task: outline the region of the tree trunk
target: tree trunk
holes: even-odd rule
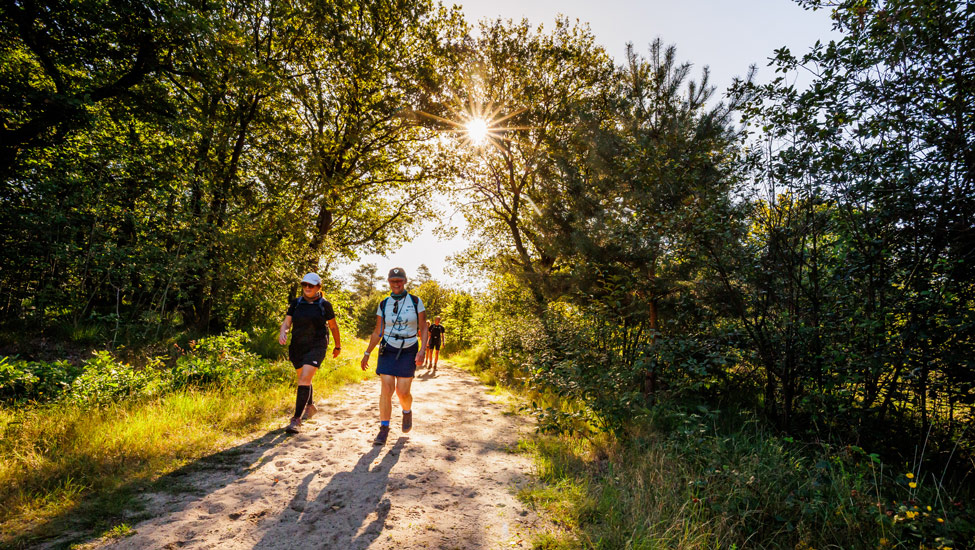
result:
[[[657,389],[657,372],[655,367],[651,367],[645,372],[644,387],[643,395],[651,401]],[[656,298],[651,298],[649,302],[649,321],[651,333],[650,342],[651,349],[655,343],[658,327],[658,306]]]

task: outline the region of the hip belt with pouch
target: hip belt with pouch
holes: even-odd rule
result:
[[[387,343],[385,338],[383,338],[380,344],[380,349],[379,354],[382,355],[384,354],[387,348]],[[414,335],[403,337],[405,336],[390,335],[389,338],[394,338],[400,340],[404,340],[418,336],[415,333]],[[397,349],[396,359],[398,360],[400,357],[404,346],[402,346]]]

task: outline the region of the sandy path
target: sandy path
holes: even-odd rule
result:
[[[459,549],[528,547],[527,532],[538,519],[514,497],[530,468],[530,457],[509,451],[529,425],[524,417],[504,413],[509,409],[466,372],[442,367],[435,378],[421,375],[413,382],[415,428],[408,434],[400,433],[400,409],[394,397],[393,427],[386,447],[371,444],[378,427],[378,378],[357,385],[327,401],[318,399],[320,411],[298,436],[288,436],[280,429],[208,458],[166,479],[169,491],[144,495],[152,519],[133,525],[135,535],[97,546],[116,549],[173,548],[265,549],[320,548],[360,549],[405,548]]]

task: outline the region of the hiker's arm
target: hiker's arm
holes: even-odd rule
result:
[[[415,361],[415,362],[418,367],[422,365],[425,359],[426,348],[429,336],[428,328],[426,322],[426,316],[425,312],[420,312],[418,315],[419,346]]]
[[[328,321],[328,326],[333,338],[334,342],[333,358],[337,358],[341,351],[341,344],[340,337],[339,328],[335,319],[333,318]]]
[[[369,355],[379,342],[382,336],[381,333],[381,327],[382,317],[377,315],[376,325],[368,343],[366,352],[364,354],[360,365],[362,370],[364,370],[368,367]]]
[[[292,318],[290,315],[286,315],[281,325],[278,340],[280,345],[285,345],[287,341],[287,334],[292,324]]]

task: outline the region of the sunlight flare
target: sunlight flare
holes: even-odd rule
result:
[[[464,125],[467,131],[467,136],[472,144],[478,146],[483,145],[488,138],[489,134],[489,130],[487,122],[483,119],[479,118],[474,118]]]
[[[450,119],[421,111],[414,111],[414,113],[449,125],[445,132],[460,134],[463,142],[478,149],[489,145],[497,148],[502,141],[517,141],[509,133],[516,130],[531,130],[530,126],[511,126],[502,124],[525,112],[527,108],[519,108],[507,114],[501,114],[502,108],[495,106],[492,101],[487,103],[473,102],[458,109],[450,109]]]

